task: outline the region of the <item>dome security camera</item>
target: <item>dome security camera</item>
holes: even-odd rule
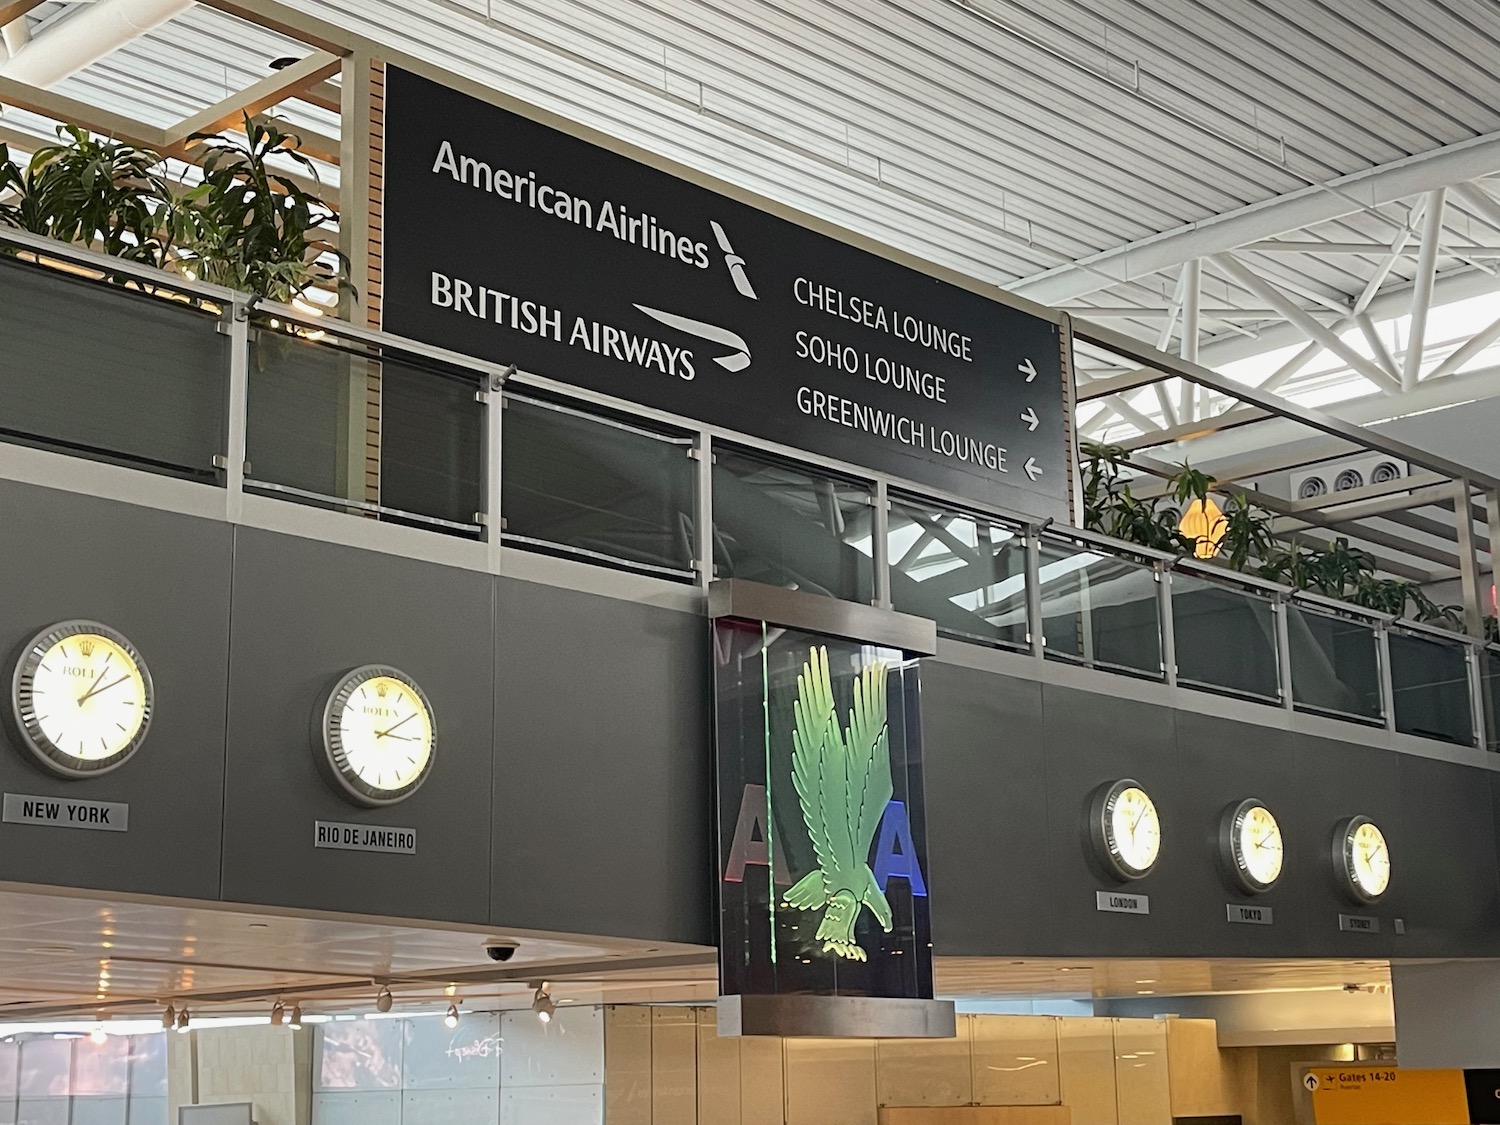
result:
[[[519,947],[519,943],[511,939],[497,938],[484,940],[483,946],[484,952],[490,960],[497,962],[506,962],[512,959]]]

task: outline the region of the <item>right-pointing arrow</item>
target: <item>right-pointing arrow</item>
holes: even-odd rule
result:
[[[1017,369],[1026,375],[1026,382],[1030,382],[1035,379],[1037,372],[1031,360],[1027,358],[1024,363],[1018,365]]]
[[[1026,461],[1023,467],[1029,478],[1034,481],[1042,474],[1043,470],[1037,466],[1034,457],[1029,457]]]
[[[1020,419],[1027,422],[1029,432],[1034,432],[1039,424],[1039,418],[1033,408],[1029,407],[1019,415]]]

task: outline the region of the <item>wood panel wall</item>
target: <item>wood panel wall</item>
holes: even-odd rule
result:
[[[368,190],[364,217],[367,224],[367,250],[364,304],[367,327],[380,329],[382,322],[384,105],[385,63],[373,59],[369,61],[370,75],[368,134],[369,152]],[[365,420],[364,499],[378,504],[380,496],[381,379],[379,365],[371,363],[366,377],[365,398]]]

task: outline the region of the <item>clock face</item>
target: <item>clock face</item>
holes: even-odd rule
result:
[[[393,803],[411,795],[425,780],[433,764],[435,752],[435,720],[430,703],[414,680],[394,668],[372,665],[356,669],[339,681],[324,707],[322,737],[323,764],[344,795],[361,804],[374,806]]]
[[[52,773],[75,778],[93,776],[121,765],[142,745],[155,699],[151,679],[140,653],[123,635],[96,622],[74,621],[53,625],[28,642],[16,667],[12,682],[13,713],[23,743]]]
[[[1224,839],[1227,845],[1226,854],[1231,871],[1245,890],[1255,893],[1270,889],[1278,880],[1283,869],[1284,849],[1280,828],[1271,812],[1257,800],[1248,799],[1226,813]]]
[[[1126,779],[1102,789],[1096,804],[1093,827],[1101,858],[1116,873],[1126,879],[1142,878],[1154,865],[1159,855],[1161,834],[1159,817],[1153,801],[1135,781]]]
[[[1391,862],[1385,838],[1379,828],[1366,817],[1355,817],[1341,825],[1336,841],[1341,871],[1348,890],[1358,899],[1366,903],[1373,902],[1383,896],[1390,884]]]

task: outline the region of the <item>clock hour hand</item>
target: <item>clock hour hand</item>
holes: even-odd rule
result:
[[[97,682],[76,701],[81,705],[95,694],[107,690],[124,682],[129,678],[128,675],[121,675],[119,678],[107,684],[101,682]]]
[[[388,737],[392,735],[390,733],[417,716],[415,711],[410,714],[384,731],[376,731],[375,738]]]

